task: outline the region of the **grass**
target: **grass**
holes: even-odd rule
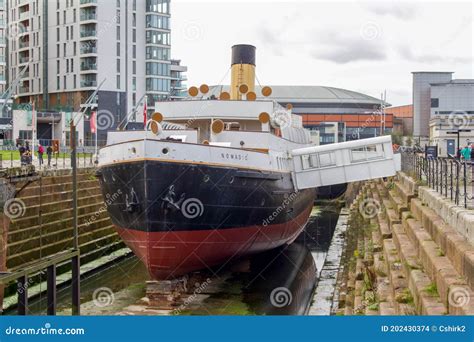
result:
[[[409,304],[413,304],[414,303],[414,299],[409,289],[407,288],[400,293],[396,296],[396,301],[399,303]]]
[[[369,310],[376,311],[379,309],[379,303],[374,303],[368,306],[368,308]]]
[[[438,294],[438,293],[436,284],[432,283],[424,289],[429,295],[434,297],[439,295]]]

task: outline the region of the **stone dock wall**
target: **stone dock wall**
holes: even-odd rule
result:
[[[471,220],[472,212],[455,207],[427,188],[419,185],[414,180],[403,173],[399,173],[395,178],[385,181],[381,180],[366,182],[351,205],[347,231],[346,244],[342,262],[343,266],[338,278],[338,306],[334,314],[345,315],[474,315],[474,247],[472,240],[473,224]]]
[[[6,264],[8,271],[15,271],[43,258],[73,247],[72,182],[71,171],[63,170],[51,172],[43,172],[40,179],[28,184],[24,183],[15,184],[16,189],[19,193],[11,204],[12,214],[4,218],[3,231],[6,232],[6,247],[3,240],[2,251],[6,251]],[[78,174],[78,208],[79,240],[82,265],[124,247],[118,235],[114,230],[101,193],[98,180],[95,178],[94,169],[79,169]]]

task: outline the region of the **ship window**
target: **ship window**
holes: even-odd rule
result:
[[[305,155],[301,156],[302,160],[302,165],[303,169],[308,169],[328,167],[335,166],[336,164],[336,160],[334,152],[327,152],[323,153],[317,153],[309,155]]]
[[[301,157],[302,169],[308,169],[312,167],[310,167],[309,158],[310,156],[308,155],[302,155]]]
[[[318,155],[317,154],[313,154],[309,156],[309,164],[311,168],[315,168],[319,167]]]
[[[376,159],[382,159],[384,156],[384,152],[383,145],[381,144],[376,144],[372,145],[369,145],[362,147],[351,149],[351,161],[352,163]]]
[[[336,161],[335,154],[334,152],[329,152],[325,153],[320,153],[319,155],[320,167],[325,167],[334,166],[336,165]]]

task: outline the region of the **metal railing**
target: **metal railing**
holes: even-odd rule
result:
[[[417,153],[402,153],[402,170],[411,176],[422,185],[428,186],[446,198],[448,198],[456,204],[465,208],[474,208],[474,162],[455,159],[453,158],[426,158],[425,155]]]
[[[0,169],[8,169],[17,168],[30,165],[34,165],[37,170],[46,170],[69,169],[72,167],[71,158],[71,152],[63,152],[52,154],[49,160],[46,153],[44,153],[42,163],[40,161],[36,152],[34,160],[33,162],[31,156],[27,157],[19,157],[18,152],[16,151],[4,151],[0,155]],[[76,163],[78,168],[89,168],[97,166],[96,158],[94,152],[84,152],[80,149],[76,156]],[[95,148],[87,148],[87,150],[92,150]]]

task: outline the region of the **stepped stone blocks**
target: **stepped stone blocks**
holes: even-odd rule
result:
[[[469,229],[474,229],[474,222],[470,223],[470,217],[474,213],[445,204],[442,199],[435,203],[435,195],[425,188],[420,186],[404,173],[399,173],[396,180],[368,182],[361,187],[361,191],[351,206],[351,217],[347,232],[348,236],[355,236],[358,251],[363,250],[365,255],[349,262],[346,268],[347,288],[345,295],[345,303],[353,303],[350,307],[342,307],[339,312],[346,314],[386,315],[401,314],[443,315],[472,315],[474,311],[474,246],[468,239],[470,232],[465,225],[470,225]],[[372,200],[383,204],[380,211],[369,221],[358,213],[359,204]],[[361,278],[367,281],[367,274],[374,274],[374,289],[370,291],[359,290]],[[378,312],[367,300],[372,298],[378,305]],[[345,252],[348,256],[355,251],[353,247]],[[367,225],[375,228],[367,234]],[[462,226],[452,226],[453,221]],[[446,213],[444,217],[438,213]]]
[[[429,208],[433,210],[436,214],[444,219],[446,223],[454,228],[472,244],[474,244],[474,211],[455,206],[450,200],[443,197],[435,191],[424,187],[419,188],[419,197],[422,201],[422,202],[427,204]]]
[[[17,196],[24,204],[25,208],[23,216],[11,220],[8,238],[7,267],[11,270],[18,269],[29,263],[59,252],[73,246],[72,191],[72,180],[70,171],[65,170],[53,172],[43,172],[41,180],[28,184]],[[79,241],[81,252],[81,263],[91,261],[95,258],[123,247],[122,242],[114,230],[111,222],[106,212],[98,181],[95,177],[93,169],[81,169],[78,173],[78,219]],[[26,184],[16,184],[18,191]]]

